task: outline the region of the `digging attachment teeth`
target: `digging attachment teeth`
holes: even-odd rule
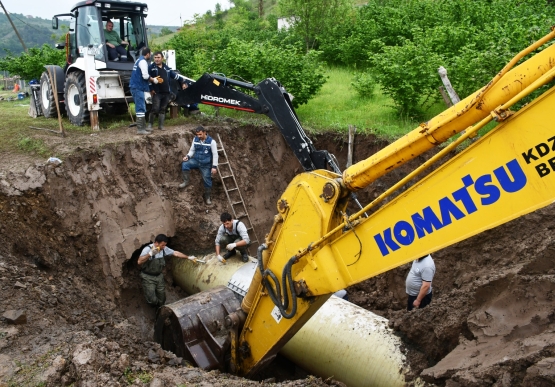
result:
[[[234,292],[225,287],[218,287],[211,290],[196,294],[171,304],[161,307],[158,313],[155,326],[155,340],[165,349],[205,370],[211,370],[218,369],[222,371],[229,371],[230,337],[230,329],[226,325],[226,317],[240,313],[240,301]]]

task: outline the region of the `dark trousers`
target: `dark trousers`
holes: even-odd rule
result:
[[[425,296],[422,300],[420,304],[419,309],[423,308],[430,304],[432,300],[432,296],[433,292],[431,292]],[[407,308],[408,311],[410,311],[414,308],[413,303],[416,300],[417,296],[412,296],[408,295]]]
[[[242,240],[243,240],[241,236],[235,235],[231,235],[224,233],[219,242],[221,249],[226,249],[226,246],[231,243],[236,243]],[[247,249],[249,245],[248,243],[246,246],[238,247],[235,248],[238,250],[243,254],[243,253],[247,253]]]
[[[152,107],[151,114],[165,114],[168,104],[170,100],[170,94],[168,93],[155,93],[152,99]]]
[[[113,60],[117,58],[118,58],[118,54],[120,55],[127,56],[127,52],[124,46],[120,45],[114,48],[107,46],[109,60]]]
[[[143,290],[147,303],[153,306],[159,307],[164,305],[166,299],[164,277],[163,273],[156,275],[149,275],[145,273],[141,272],[140,275],[142,282]]]

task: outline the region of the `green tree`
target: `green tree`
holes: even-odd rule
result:
[[[9,72],[13,75],[18,75],[27,80],[38,79],[44,70],[44,65],[56,65],[63,66],[65,61],[65,51],[55,49],[45,44],[40,48],[30,48],[28,53],[24,53],[19,56],[15,56],[10,53],[9,52],[7,57],[0,59],[0,70],[5,70]]]
[[[281,16],[288,18],[296,32],[302,36],[305,42],[305,46],[307,53],[311,48],[316,48],[320,39],[333,29],[335,25],[345,23],[352,12],[353,8],[351,0],[280,0],[278,4],[280,10]]]
[[[164,36],[169,35],[173,33],[173,31],[172,31],[167,27],[163,27],[160,32],[160,36]]]
[[[255,43],[233,38],[225,49],[215,55],[212,66],[218,73],[222,73],[232,78],[242,79],[257,83],[266,78],[272,77],[281,82],[288,92],[294,96],[292,103],[296,107],[306,103],[313,96],[317,93],[325,82],[325,78],[318,57],[319,53],[313,50],[306,54],[300,53],[293,47],[284,48],[275,46],[269,43],[260,42]]]

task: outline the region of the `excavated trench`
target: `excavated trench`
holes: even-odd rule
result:
[[[61,166],[5,154],[0,180],[0,285],[2,289],[0,308],[0,384],[31,385],[44,381],[44,385],[175,385],[200,382],[226,386],[258,384],[215,372],[206,373],[181,365],[179,360],[152,342],[154,312],[144,302],[135,260],[141,247],[159,233],[171,235],[170,247],[194,255],[211,252],[220,212],[230,210],[221,183],[215,179],[212,207],[203,204],[201,175],[194,173],[190,187],[179,191],[179,161],[189,146],[196,123],[139,139],[128,130],[62,139],[46,136],[42,138],[62,156]],[[555,244],[552,237],[555,224],[555,207],[550,206],[434,254],[437,270],[434,282],[434,300],[429,308],[406,313],[404,283],[409,264],[347,289],[350,301],[386,318],[402,340],[411,370],[405,380],[414,385],[419,375],[428,384],[451,386],[555,385],[555,305]],[[300,166],[275,127],[240,127],[232,123],[204,122],[211,135],[220,134],[259,238],[268,231],[275,213],[275,202],[294,175],[300,172]],[[432,155],[427,153],[372,184],[357,195],[364,205]],[[344,166],[348,148],[346,140],[328,135],[312,137],[317,148],[330,150]],[[364,159],[387,144],[370,136],[356,138],[355,161]],[[166,273],[168,302],[185,297],[185,292],[172,283],[170,272]],[[285,380],[296,376],[277,368],[264,373],[261,379]],[[305,378],[282,385],[341,385],[337,382]]]

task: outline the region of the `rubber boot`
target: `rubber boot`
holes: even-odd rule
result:
[[[158,117],[158,129],[161,130],[165,130],[164,127],[165,114],[160,113]]]
[[[244,249],[239,250],[241,254],[242,260],[243,262],[247,262],[249,261],[249,257],[247,253],[246,248]]]
[[[190,177],[190,171],[188,170],[182,170],[182,175],[183,181],[179,186],[179,188],[183,189],[184,188],[188,185]]]
[[[236,249],[231,249],[233,250],[229,251],[224,255],[223,254],[223,258],[227,260],[228,259],[232,257],[236,254]]]
[[[148,130],[146,131],[152,131],[154,119],[154,115],[155,114],[151,113],[149,115],[149,120],[148,125],[146,129]]]
[[[144,116],[142,117],[137,117],[137,122],[136,120],[137,126],[137,130],[138,128],[137,134],[140,135],[147,135],[151,133],[147,131],[146,130],[146,121]]]
[[[205,191],[203,196],[205,204],[210,205],[212,204],[211,199],[211,188],[206,188],[205,186]]]

